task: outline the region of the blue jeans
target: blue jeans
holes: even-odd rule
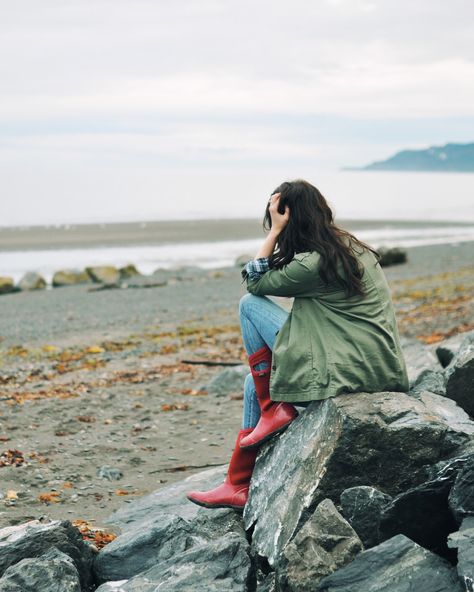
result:
[[[290,314],[284,309],[266,296],[258,296],[248,293],[241,297],[239,305],[239,313],[242,336],[245,348],[248,355],[252,354],[266,345],[273,351],[277,333]],[[250,372],[245,378],[244,387],[244,398],[242,428],[256,427],[260,417],[260,411],[253,377]],[[261,362],[255,366],[257,370],[265,367],[266,362]]]

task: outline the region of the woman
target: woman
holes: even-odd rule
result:
[[[259,446],[287,427],[297,415],[295,406],[306,406],[309,402],[352,392],[406,391],[409,385],[388,283],[378,261],[378,253],[348,232],[335,225],[331,209],[318,189],[304,180],[283,183],[274,191],[267,205],[263,225],[269,232],[254,260],[248,262],[242,272],[249,293],[241,297],[239,309],[243,341],[248,355],[250,370],[244,385],[243,425],[239,432],[224,483],[208,492],[188,492],[188,499],[204,507],[231,507],[242,510],[247,500],[249,484]],[[290,314],[266,296],[295,297]]]

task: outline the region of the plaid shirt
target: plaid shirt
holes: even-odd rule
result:
[[[264,257],[251,260],[245,265],[241,272],[244,282],[248,277],[251,279],[258,279],[265,273],[269,270],[269,257]]]

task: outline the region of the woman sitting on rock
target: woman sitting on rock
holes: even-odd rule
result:
[[[269,232],[254,260],[248,262],[241,272],[249,293],[241,298],[239,308],[241,330],[250,368],[244,386],[243,425],[239,432],[224,483],[208,492],[190,491],[186,497],[194,503],[209,508],[228,507],[242,509],[247,501],[249,485],[258,449],[265,442],[288,427],[298,414],[295,406],[306,406],[311,402],[351,392],[407,391],[408,379],[388,284],[378,261],[378,253],[350,233],[335,225],[331,209],[318,189],[304,180],[283,183],[272,193],[266,208],[263,225]],[[290,313],[266,296],[295,297]]]

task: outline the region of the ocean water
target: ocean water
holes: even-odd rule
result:
[[[254,258],[263,238],[240,240],[185,242],[140,246],[75,248],[10,251],[0,253],[0,275],[12,276],[16,282],[28,271],[36,271],[41,273],[49,283],[55,270],[70,268],[83,268],[89,265],[112,265],[121,266],[133,262],[142,273],[148,274],[159,268],[166,268],[184,266],[197,266],[209,269],[234,265],[236,258],[244,254]],[[444,224],[386,222],[378,225],[368,221],[365,228],[363,221],[356,221],[354,235],[376,248],[386,246],[414,247],[425,245],[474,241],[474,224],[458,225],[448,223]],[[352,230],[349,224],[347,229]]]

